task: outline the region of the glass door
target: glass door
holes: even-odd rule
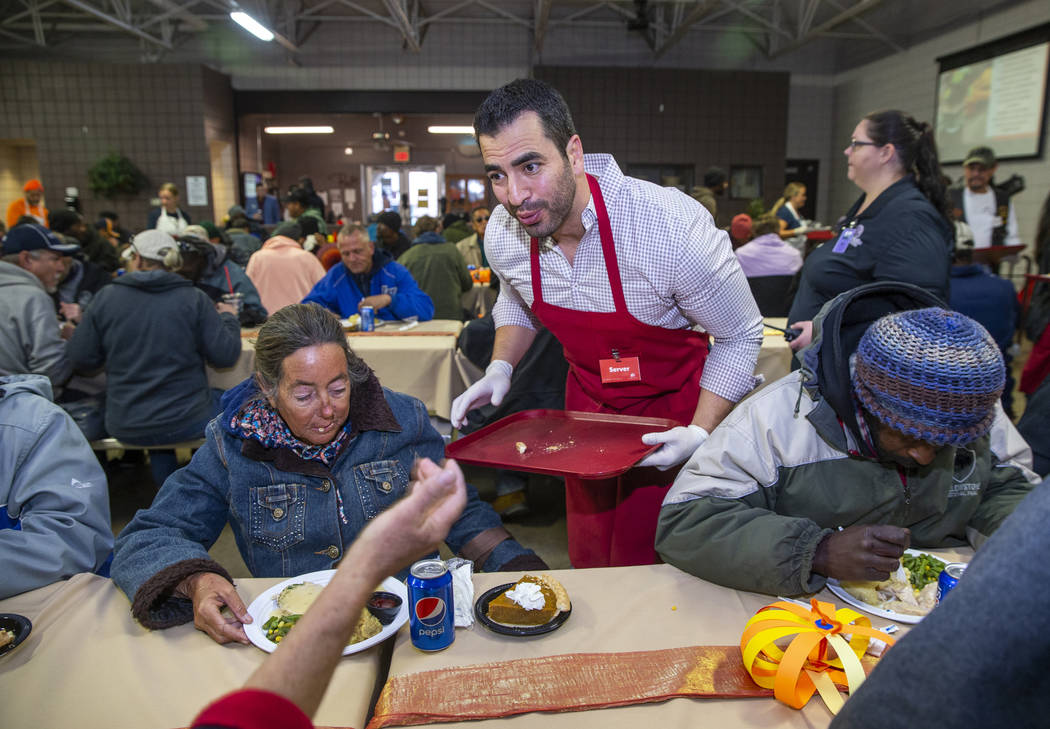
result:
[[[445,185],[444,165],[430,166],[406,165],[401,166],[366,166],[364,178],[366,188],[364,197],[367,202],[366,216],[386,211],[398,212],[406,225],[412,225],[423,215],[441,218],[441,195]]]

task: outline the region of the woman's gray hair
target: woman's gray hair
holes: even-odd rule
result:
[[[302,348],[326,344],[336,344],[342,348],[346,356],[348,376],[352,387],[363,383],[370,377],[370,367],[350,349],[340,321],[333,313],[315,303],[288,305],[271,315],[259,330],[255,348],[255,372],[257,382],[263,395],[272,399],[283,376],[283,361]]]

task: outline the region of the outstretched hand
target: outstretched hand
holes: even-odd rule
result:
[[[448,460],[441,466],[426,458],[415,463],[408,495],[373,520],[359,535],[350,549],[350,559],[345,559],[344,563],[358,564],[367,563],[377,570],[378,579],[393,574],[416,559],[437,549],[464,508],[467,501],[465,479],[456,461]]]

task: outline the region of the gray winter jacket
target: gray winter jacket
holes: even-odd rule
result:
[[[0,600],[83,572],[108,571],[107,561],[114,543],[111,527],[108,489],[105,474],[76,424],[63,410],[51,402],[52,390],[47,378],[37,375],[0,376],[0,562]]]
[[[0,375],[37,373],[49,377],[53,387],[59,387],[71,377],[73,367],[67,353],[66,341],[62,340],[54,303],[37,277],[30,272],[16,265],[0,261]]]

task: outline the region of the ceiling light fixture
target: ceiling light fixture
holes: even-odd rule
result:
[[[249,32],[261,40],[266,41],[272,41],[274,38],[274,33],[243,11],[234,11],[229,14],[231,18]]]
[[[268,134],[329,134],[334,132],[333,126],[268,126],[264,128],[264,132]]]
[[[344,154],[346,155],[352,155],[353,153],[353,148],[349,146],[344,148]]]
[[[427,131],[433,134],[474,134],[474,128],[471,126],[428,126]]]

